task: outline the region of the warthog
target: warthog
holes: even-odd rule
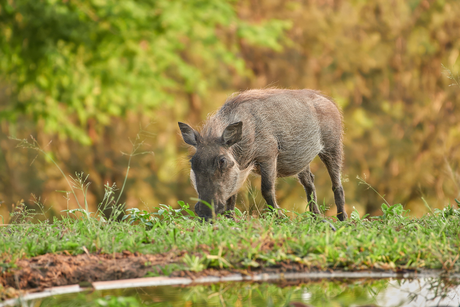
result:
[[[208,119],[200,133],[185,123],[178,122],[184,141],[197,149],[191,160],[191,180],[200,200],[213,205],[214,213],[219,214],[234,209],[237,193],[251,171],[261,175],[261,186],[262,194],[267,204],[273,208],[279,208],[275,196],[275,183],[277,177],[297,176],[305,190],[311,211],[319,215],[314,184],[314,176],[311,172],[309,164],[318,155],[327,168],[331,179],[339,220],[344,221],[347,217],[344,206],[345,196],[340,177],[343,158],[342,138],[343,134],[341,113],[334,102],[316,91],[308,90],[266,89],[262,90],[248,90],[229,98],[219,111]],[[198,201],[195,206],[195,211],[200,217],[211,218],[213,209]]]

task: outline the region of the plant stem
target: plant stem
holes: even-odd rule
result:
[[[67,178],[67,177],[63,171],[51,156],[43,150],[39,148],[37,149],[50,159],[53,163],[59,170],[67,182],[74,196],[79,207],[82,208],[80,204],[77,196],[71,184]]]

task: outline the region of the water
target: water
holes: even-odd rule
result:
[[[460,306],[460,280],[450,280],[437,278],[411,279],[354,280],[329,280],[280,283],[225,283],[182,287],[176,286],[149,287],[94,291],[88,291],[80,293],[55,296],[33,301],[27,302],[27,306],[128,306],[132,307],[139,306],[280,306],[288,306],[295,302],[300,306],[383,306],[387,307],[404,306],[424,307],[439,306]]]

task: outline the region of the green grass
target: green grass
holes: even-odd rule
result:
[[[268,267],[284,263],[297,263],[309,268],[354,270],[369,269],[403,269],[426,268],[460,272],[460,210],[450,206],[442,210],[436,210],[420,219],[408,218],[401,205],[383,205],[384,216],[367,219],[361,219],[355,210],[349,221],[328,220],[337,230],[333,231],[329,223],[314,218],[309,212],[298,214],[293,218],[280,218],[275,214],[266,213],[261,217],[254,218],[237,210],[235,220],[219,217],[211,223],[201,221],[194,217],[187,205],[181,202],[181,210],[164,206],[153,212],[131,210],[123,221],[106,220],[97,215],[73,212],[79,215],[35,223],[13,224],[0,228],[0,262],[4,271],[12,266],[15,259],[50,253],[63,253],[80,254],[86,251],[111,254],[127,251],[151,254],[170,252],[184,255],[181,262],[164,271],[165,275],[177,270],[200,271],[207,268],[234,268],[239,269]]]

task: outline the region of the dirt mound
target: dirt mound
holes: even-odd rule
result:
[[[16,261],[16,268],[11,269],[7,272],[3,272],[0,278],[0,283],[5,288],[12,287],[16,289],[26,290],[29,289],[40,290],[50,287],[110,280],[126,279],[144,277],[147,273],[152,272],[157,274],[161,273],[161,267],[168,264],[177,262],[181,257],[181,253],[173,253],[150,255],[142,255],[125,251],[125,252],[108,255],[106,254],[83,254],[73,256],[69,255],[47,254],[27,259],[23,259]]]

